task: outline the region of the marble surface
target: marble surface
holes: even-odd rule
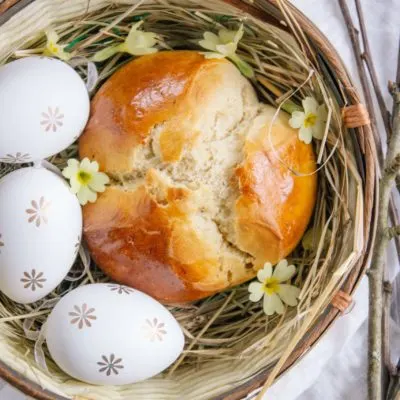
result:
[[[320,342],[297,366],[284,376],[271,388],[266,397],[270,400],[321,400],[365,400],[367,396],[366,388],[367,344],[367,329],[366,320],[368,312],[368,284],[365,278],[355,294],[355,305],[350,313],[340,318]],[[385,88],[389,79],[394,80],[398,41],[400,36],[400,26],[398,17],[400,13],[400,0],[361,0],[365,12],[369,35],[381,86]],[[347,35],[346,28],[341,16],[337,0],[292,0],[325,34],[339,51],[344,62],[354,79],[355,85],[359,87],[355,62]],[[398,359],[400,355],[400,348],[399,283],[397,278],[394,289],[393,326],[392,359]],[[28,398],[0,380],[0,400],[20,400]],[[394,280],[399,270],[397,259],[393,248],[389,248],[387,277]],[[353,0],[348,1],[354,16]],[[390,96],[386,94],[386,100],[390,108]]]

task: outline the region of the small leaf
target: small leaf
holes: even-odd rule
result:
[[[80,42],[85,39],[89,37],[89,35],[88,34],[84,34],[79,36],[73,40],[68,44],[64,47],[64,51],[68,52],[72,52],[73,47]]]
[[[142,20],[151,15],[151,13],[147,12],[142,14],[141,14],[133,16],[134,17],[131,17],[130,21],[135,22],[137,22]]]
[[[234,18],[233,16],[225,15],[217,15],[215,16],[214,17],[214,18],[217,22],[222,23],[226,22]]]
[[[120,36],[122,35],[122,34],[121,30],[116,27],[115,27],[111,29],[111,31]]]

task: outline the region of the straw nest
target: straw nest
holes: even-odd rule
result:
[[[312,96],[327,105],[329,112],[329,127],[322,141],[313,141],[318,161],[318,198],[312,222],[311,246],[300,246],[289,256],[289,261],[297,266],[297,274],[292,283],[302,289],[298,307],[287,309],[283,315],[265,316],[261,303],[249,302],[248,283],[185,307],[170,309],[183,328],[186,338],[186,346],[182,357],[165,373],[149,381],[125,387],[93,387],[73,380],[60,371],[45,351],[48,372],[35,362],[35,344],[40,336],[38,332],[58,298],[75,287],[93,282],[105,282],[107,278],[90,260],[90,256],[84,248],[67,278],[46,300],[28,306],[16,304],[0,293],[0,358],[8,365],[49,390],[67,397],[78,395],[93,399],[129,398],[164,399],[209,399],[250,380],[260,372],[272,367],[280,360],[281,366],[310,327],[324,311],[350,271],[360,259],[364,248],[364,175],[360,147],[353,133],[343,127],[341,108],[346,105],[346,92],[329,69],[322,53],[312,47],[285,2],[278,2],[285,19],[281,24],[284,30],[247,15],[222,1],[156,0],[136,2],[135,6],[98,1],[89,4],[85,0],[36,2],[13,20],[0,29],[0,65],[18,58],[41,53],[45,44],[44,30],[50,26],[59,33],[61,43],[68,43],[67,50],[87,59],[105,46],[121,42],[135,21],[144,20],[144,28],[161,36],[160,49],[200,49],[197,43],[205,31],[217,31],[222,27],[237,29],[240,23],[244,24],[245,34],[240,43],[238,54],[253,67],[256,74],[253,83],[262,102],[284,108],[288,100],[300,105],[303,97]],[[98,64],[99,78],[96,88],[132,57],[117,54],[105,62]],[[64,168],[67,159],[77,156],[77,144],[48,160],[59,168]],[[14,167],[0,163],[0,175],[4,176]],[[23,24],[34,13],[40,17],[30,26]],[[86,79],[86,68],[76,67],[81,76]],[[36,346],[36,358],[40,357],[40,346]],[[45,7],[52,9],[50,19]]]

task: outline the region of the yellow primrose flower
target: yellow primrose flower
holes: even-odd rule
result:
[[[144,21],[143,20],[133,25],[128,35],[123,43],[106,48],[96,53],[93,58],[93,61],[98,62],[103,61],[109,58],[119,52],[124,52],[137,56],[154,53],[158,51],[158,49],[154,48],[157,42],[157,34],[150,32],[144,32],[137,29],[142,25]]]
[[[286,259],[279,261],[273,272],[271,263],[265,263],[264,268],[258,271],[257,277],[259,281],[251,282],[248,288],[250,294],[249,299],[253,302],[259,302],[264,295],[263,306],[264,312],[268,315],[273,315],[274,313],[283,314],[285,308],[283,303],[284,303],[290,306],[297,306],[297,299],[300,293],[300,289],[292,285],[281,283],[289,280],[294,276],[296,269],[294,265],[289,265]]]
[[[239,57],[236,53],[239,41],[242,39],[244,32],[243,25],[242,23],[237,31],[233,31],[225,29],[221,29],[217,35],[211,32],[205,32],[203,35],[203,40],[198,41],[200,46],[211,51],[209,52],[203,53],[206,58],[228,58],[233,62],[246,77],[250,78],[254,76],[254,71],[250,65]]]
[[[109,183],[109,177],[104,173],[99,171],[99,164],[95,161],[91,162],[88,158],[84,158],[81,162],[75,159],[68,159],[68,165],[62,172],[63,176],[70,180],[71,192],[76,194],[81,205],[85,205],[88,201],[94,203],[97,198],[97,192],[104,192],[106,183]]]
[[[71,59],[73,55],[72,53],[65,52],[64,49],[67,46],[59,45],[58,43],[59,37],[58,35],[55,31],[51,30],[46,32],[47,41],[45,49],[43,52],[43,55],[58,58],[62,60],[67,61]]]
[[[299,139],[307,144],[311,143],[313,137],[321,140],[324,135],[327,118],[327,110],[324,104],[319,105],[316,99],[312,97],[306,97],[302,102],[302,104],[304,111],[294,111],[290,120],[289,123],[292,128],[299,129]]]

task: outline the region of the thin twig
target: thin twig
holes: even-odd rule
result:
[[[359,20],[360,30],[364,48],[364,51],[361,55],[369,73],[379,107],[382,118],[385,127],[387,139],[391,136],[392,128],[391,114],[388,110],[379,84],[375,67],[373,61],[368,38],[365,21],[360,0],[355,0],[357,14]],[[400,223],[400,222],[393,195],[392,196],[389,207],[389,216],[394,226]],[[400,257],[400,238],[395,241],[397,253]],[[396,179],[396,184],[399,192],[400,190],[400,175]],[[400,77],[396,76],[396,82],[399,82]],[[400,58],[400,46],[399,48],[399,60]]]
[[[386,367],[389,372],[389,381],[386,400],[399,400],[400,394],[400,376],[399,361],[397,365],[393,365],[390,358],[390,329],[389,325],[390,313],[390,308],[392,301],[392,286],[385,285],[386,289],[384,292],[383,326],[383,342],[384,362]],[[400,86],[400,42],[399,40],[397,71],[396,76],[397,90]],[[395,234],[400,233],[400,226],[391,227]],[[399,188],[399,176],[398,174],[396,181],[397,188]],[[395,116],[396,103],[394,101],[393,116]],[[391,232],[389,229],[389,236]]]
[[[377,152],[380,165],[383,165],[383,159],[384,161],[381,138],[378,132],[373,104],[372,96],[370,91],[367,77],[363,62],[363,53],[360,44],[358,31],[355,27],[347,4],[347,0],[338,0],[348,31],[351,41],[356,61],[362,87],[366,103],[370,118],[372,131],[375,141],[378,145]]]
[[[360,0],[355,0],[356,8],[360,26],[360,31],[363,43],[364,48],[364,52],[362,53],[362,57],[364,60],[367,67],[376,96],[385,128],[387,133],[387,137],[390,137],[391,133],[391,115],[386,106],[384,98],[382,92],[380,88],[376,71],[372,59],[372,54],[370,49],[369,42],[366,30],[366,27],[361,5]]]
[[[396,374],[396,367],[391,364],[390,355],[390,331],[389,327],[390,319],[390,310],[392,290],[392,284],[388,281],[384,281],[384,287],[383,316],[383,360],[384,364],[388,370],[390,375],[391,376]]]
[[[358,15],[360,19],[360,27],[362,25],[364,45],[367,43],[367,47],[362,52],[358,31],[355,27],[347,5],[346,0],[338,0],[346,25],[347,26],[355,57],[362,87],[367,107],[371,122],[371,127],[374,138],[376,144],[378,159],[381,169],[383,166],[383,161],[384,161],[382,141],[377,128],[373,102],[364,63],[366,57],[370,60],[371,70],[375,70],[372,61],[372,57],[368,43],[364,20],[361,7],[358,7]],[[393,195],[391,195],[389,206],[389,215],[392,225],[400,225],[400,218],[396,209]],[[400,237],[395,237],[395,244],[399,262],[400,262]],[[397,179],[396,181],[400,191],[400,181]]]
[[[369,397],[372,400],[382,399],[382,366],[383,358],[382,353],[383,335],[384,335],[382,327],[383,317],[383,279],[386,251],[389,240],[387,233],[388,227],[388,212],[390,196],[398,171],[398,157],[400,153],[400,93],[398,85],[393,83],[391,87],[391,92],[394,100],[393,123],[393,132],[389,142],[384,172],[380,182],[379,206],[377,230],[377,239],[374,245],[371,267],[368,274],[369,278],[369,357],[368,379]]]

